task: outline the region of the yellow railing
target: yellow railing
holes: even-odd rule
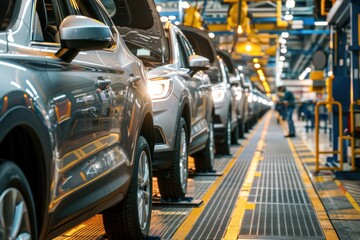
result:
[[[343,138],[344,140],[343,133],[342,110],[342,106],[340,102],[331,100],[332,101],[322,101],[317,103],[315,107],[315,138],[316,150],[315,148],[316,172],[317,172],[321,170],[338,170],[342,171],[343,169],[343,160],[342,156],[343,148]],[[319,142],[319,132],[320,124],[319,117],[320,119],[319,111],[319,107],[322,105],[328,105],[326,106],[332,105],[330,106],[337,105],[338,107],[339,129],[339,137],[338,148],[337,150],[327,151],[320,151]],[[340,166],[338,167],[320,166],[319,159],[321,154],[327,154],[339,155]]]
[[[350,125],[351,129],[350,136],[343,137],[345,138],[343,139],[350,140],[351,158],[351,162],[352,170],[356,170],[355,160],[355,156],[358,154],[360,154],[360,150],[355,150],[355,118],[354,107],[356,106],[360,106],[360,100],[359,100],[352,102],[350,105]]]

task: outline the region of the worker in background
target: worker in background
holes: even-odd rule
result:
[[[288,123],[288,127],[289,133],[284,137],[295,137],[295,129],[293,120],[293,116],[292,116],[296,105],[295,103],[295,99],[294,94],[290,91],[287,90],[285,86],[281,86],[279,87],[278,88],[278,93],[280,97],[280,101],[279,103],[285,107],[286,114],[286,118]]]

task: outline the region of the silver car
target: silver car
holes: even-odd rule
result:
[[[208,69],[209,62],[206,58],[196,55],[187,39],[175,25],[167,24],[163,27],[153,1],[149,0],[147,6],[138,7],[139,2],[127,5],[128,15],[135,16],[146,14],[153,15],[153,25],[148,25],[142,29],[139,25],[126,24],[114,15],[113,19],[123,36],[129,49],[142,60],[147,69],[147,74],[149,81],[149,88],[153,101],[153,105],[155,132],[155,143],[153,167],[153,174],[157,177],[159,190],[162,198],[176,200],[184,198],[187,191],[188,167],[188,155],[195,156],[196,171],[210,171],[213,167],[214,156],[213,125],[212,121],[213,103],[211,97],[211,84],[208,76],[201,71]],[[115,13],[123,9],[121,1],[117,1]]]
[[[237,105],[240,103],[236,100],[236,94],[233,90],[230,82],[228,69],[222,59],[216,55],[217,53],[206,31],[201,30],[190,27],[182,26],[180,28],[191,43],[196,53],[206,57],[210,60],[211,68],[205,72],[209,75],[212,85],[212,94],[215,107],[214,118],[214,127],[216,151],[217,154],[230,154],[230,148],[232,143],[237,143],[238,137],[238,119],[240,115]]]
[[[46,0],[28,1],[2,0],[0,6],[0,139],[0,239],[51,239],[98,213],[102,213],[105,230],[109,239],[141,239],[146,237],[150,226],[152,185],[151,176],[151,162],[154,143],[154,133],[151,98],[147,92],[147,81],[142,62],[128,50],[102,5],[97,1],[67,0],[58,1]]]

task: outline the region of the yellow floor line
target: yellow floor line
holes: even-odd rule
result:
[[[352,196],[346,189],[342,183],[338,180],[335,180],[336,185],[341,189],[345,196],[354,208],[356,211],[360,211],[360,207],[356,201]]]
[[[301,161],[299,156],[296,151],[292,141],[288,138],[288,143],[292,152],[299,172],[302,179],[308,195],[310,199],[319,221],[324,233],[327,240],[334,240],[339,239],[337,234],[331,222],[323,205],[319,196],[316,192],[309,176],[302,162]]]
[[[227,174],[229,173],[238,158],[243,151],[246,146],[257,130],[259,126],[258,124],[249,136],[242,144],[242,145],[235,154],[226,167],[223,172],[223,176],[217,178],[206,193],[202,198],[202,199],[204,203],[198,208],[194,208],[183,223],[182,223],[174,234],[174,235],[170,238],[175,240],[180,239],[185,239],[188,234],[199,217],[218,188]]]
[[[234,240],[238,237],[240,230],[245,211],[251,209],[255,209],[256,205],[255,203],[248,203],[248,197],[255,177],[256,177],[260,174],[255,170],[257,170],[257,166],[259,162],[262,158],[262,153],[259,151],[263,150],[264,145],[264,141],[267,131],[268,126],[272,115],[268,114],[266,120],[261,136],[256,149],[257,149],[252,160],[246,176],[242,187],[239,193],[238,198],[227,228],[223,238],[224,239]]]

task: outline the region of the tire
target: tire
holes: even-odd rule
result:
[[[244,120],[239,120],[238,124],[239,132],[239,138],[244,138],[245,136],[245,127],[243,121]]]
[[[197,172],[208,172],[213,171],[215,156],[214,132],[214,129],[212,119],[210,120],[209,127],[208,140],[207,140],[205,149],[194,155],[195,161],[195,167]]]
[[[231,134],[231,144],[238,144],[239,134],[239,126],[238,122],[239,122],[237,119],[236,124],[236,125]]]
[[[37,232],[37,226],[36,221],[35,208],[32,195],[31,190],[26,178],[19,167],[12,162],[4,160],[0,160],[0,235],[0,239],[38,239]],[[18,213],[20,214],[20,218],[16,218]],[[6,228],[2,228],[2,226],[6,226]]]
[[[189,144],[187,127],[184,118],[181,117],[177,129],[176,136],[174,147],[174,153],[171,166],[170,173],[170,178],[165,178],[159,177],[157,178],[159,190],[161,195],[163,199],[172,199],[177,200],[182,199],[185,197],[187,190],[188,168],[188,150]]]
[[[124,200],[113,207],[107,210],[103,214],[103,222],[107,238],[111,240],[124,239],[142,239],[146,238],[149,231],[152,207],[152,179],[151,158],[149,146],[145,138],[140,136],[138,140],[135,154],[134,167],[129,188],[126,196]]]
[[[232,138],[231,125],[231,118],[230,113],[227,119],[225,130],[225,136],[223,141],[216,144],[216,153],[222,155],[228,155],[230,154],[230,150]]]

